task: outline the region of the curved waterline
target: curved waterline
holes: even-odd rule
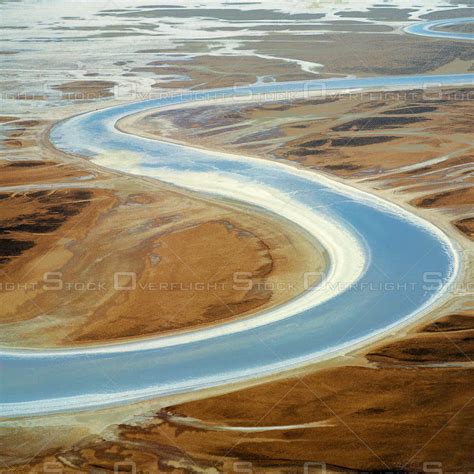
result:
[[[472,41],[474,38],[474,34],[470,33],[457,32],[453,31],[440,31],[436,28],[441,28],[474,23],[474,18],[458,18],[456,19],[447,19],[437,20],[415,23],[404,28],[405,32],[416,35],[437,38]]]
[[[217,96],[284,93],[315,93],[322,90],[375,89],[381,88],[400,89],[432,84],[460,85],[473,83],[474,75],[459,76],[426,76],[317,81],[306,83],[274,84],[239,90],[224,89],[124,105],[81,115],[60,123],[52,130],[51,139],[57,147],[69,152],[80,152],[100,164],[131,173],[151,176],[192,189],[260,203],[262,207],[272,210],[271,204],[284,199],[284,207],[278,210],[297,220],[305,213],[325,227],[328,223],[350,239],[352,248],[363,253],[363,268],[358,267],[351,279],[352,286],[338,288],[326,300],[317,294],[326,290],[324,286],[313,292],[311,305],[296,306],[281,317],[270,318],[262,324],[253,325],[254,318],[248,319],[245,327],[236,328],[230,323],[192,333],[195,337],[163,344],[164,338],[133,343],[66,351],[2,351],[3,377],[1,412],[5,416],[17,416],[100,407],[182,392],[259,377],[318,359],[329,357],[375,338],[409,321],[424,311],[442,296],[458,271],[458,257],[449,239],[436,227],[385,201],[313,173],[282,164],[209,152],[127,135],[115,129],[117,119],[138,111]],[[440,286],[425,281],[427,270],[438,275]],[[324,228],[315,232],[320,238],[324,233]]]

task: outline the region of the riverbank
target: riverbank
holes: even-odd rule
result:
[[[324,472],[418,472],[437,469],[447,472],[472,472],[472,407],[474,311],[473,282],[472,147],[472,94],[464,89],[419,90],[387,94],[315,97],[272,104],[216,103],[161,111],[155,116],[144,114],[135,128],[153,138],[234,154],[278,161],[316,172],[396,203],[439,227],[460,249],[461,274],[444,299],[410,326],[399,327],[370,344],[305,367],[239,383],[103,409],[0,420],[5,472],[166,472],[195,474],[246,471],[261,474]],[[248,215],[245,207],[216,201],[154,180],[110,172],[76,156],[56,156],[40,137],[50,124],[83,112],[186,90],[314,78],[406,74],[455,74],[472,72],[473,48],[468,42],[410,36],[402,30],[417,20],[472,16],[473,9],[435,0],[417,6],[396,0],[392,6],[372,2],[336,3],[317,2],[216,4],[216,8],[157,5],[155,0],[143,0],[141,7],[119,0],[113,8],[100,2],[85,2],[68,12],[63,0],[52,0],[47,10],[41,2],[5,3],[3,52],[4,105],[1,162],[0,210],[8,233],[0,238],[16,240],[0,258],[7,267],[24,265],[41,280],[45,271],[64,271],[66,284],[114,280],[108,269],[121,272],[137,266],[145,284],[176,245],[186,256],[186,262],[174,262],[161,276],[170,281],[190,279],[183,269],[189,262],[206,270],[224,259],[236,267],[241,256],[256,290],[225,301],[234,311],[270,302],[279,295],[256,291],[268,279],[279,284],[286,274],[274,275],[274,260],[293,282],[298,277],[284,255],[293,255],[298,267],[306,264],[303,248],[307,236],[263,213]],[[149,318],[156,325],[152,304],[138,304],[147,298],[126,293],[127,320],[117,318],[119,305],[105,305],[96,291],[84,294],[78,286],[74,300],[65,289],[55,300],[44,292],[48,311],[42,312],[34,291],[29,291],[14,317],[37,312],[33,320],[13,323],[24,327],[10,346],[82,346],[141,334]],[[87,366],[95,366],[99,375],[92,383],[102,395],[116,392],[115,370],[103,371],[92,359],[84,370],[73,370],[65,391],[71,394],[91,382]],[[203,303],[200,289],[189,302],[189,290],[174,291],[173,298],[190,304],[166,309],[190,318],[194,300]],[[142,381],[134,363],[135,354],[127,354],[117,368],[128,372],[135,390]],[[45,379],[33,360],[26,365],[32,388],[23,391],[27,398]],[[89,308],[102,305],[101,319],[111,316],[108,326],[83,317]],[[65,304],[81,311],[76,321],[53,317]],[[59,398],[64,387],[60,378],[41,387]],[[421,250],[413,258],[414,266],[432,272],[429,258],[420,264]],[[65,329],[72,323],[81,342],[64,339]],[[189,358],[196,373],[202,369],[198,351]],[[111,159],[130,163],[130,155],[116,153]],[[467,24],[450,30],[469,33]],[[223,272],[222,278],[233,281],[232,273]],[[207,245],[188,246],[202,238]],[[128,318],[132,314],[147,314],[147,318]],[[40,411],[46,408],[37,402],[30,405]]]
[[[2,239],[2,268],[7,278],[2,284],[0,299],[5,309],[2,313],[3,345],[13,347],[61,347],[89,343],[104,343],[199,327],[244,315],[257,309],[268,309],[296,296],[305,290],[303,272],[322,272],[327,264],[324,249],[297,228],[289,227],[284,220],[232,203],[220,203],[152,181],[108,172],[86,161],[61,154],[38,141],[47,123],[26,124],[13,120],[10,127],[23,127],[22,137],[31,136],[30,143],[20,142],[16,152],[26,154],[24,159],[2,161],[1,196],[2,222],[7,235]],[[236,288],[236,274],[246,277],[245,287]],[[32,160],[26,157],[38,148],[41,159]],[[67,301],[67,310],[58,310]]]
[[[332,463],[355,469],[422,469],[425,460],[436,459],[448,470],[462,470],[469,466],[468,445],[462,445],[463,434],[472,421],[470,390],[472,380],[472,333],[474,329],[473,299],[468,287],[473,278],[471,234],[460,231],[457,221],[469,219],[470,204],[463,192],[455,192],[469,184],[469,140],[462,138],[466,116],[461,107],[458,121],[451,115],[445,138],[452,137],[452,145],[442,150],[436,145],[436,153],[447,157],[436,160],[427,147],[424,156],[425,165],[419,162],[420,150],[412,144],[414,153],[398,164],[383,155],[397,153],[393,148],[372,144],[360,145],[358,154],[363,161],[372,156],[389,169],[374,169],[370,162],[352,162],[360,168],[338,167],[338,159],[344,162],[347,151],[342,149],[340,157],[331,156],[337,179],[390,200],[434,223],[450,236],[461,249],[463,272],[444,300],[421,319],[369,346],[346,354],[330,362],[260,380],[256,387],[245,388],[247,384],[230,387],[231,393],[221,394],[222,390],[211,390],[198,395],[199,401],[164,406],[152,420],[139,427],[121,426],[116,433],[116,444],[131,440],[140,443],[150,440],[165,444],[167,439],[177,439],[182,450],[172,453],[161,451],[158,456],[174,465],[218,466],[231,471],[236,461],[247,460],[255,470],[273,471],[275,445],[279,451],[278,468],[297,469],[305,462],[320,459],[327,463],[331,471],[343,472]],[[319,139],[316,135],[296,139],[287,131],[309,130],[300,127],[304,122],[304,104],[285,105],[255,107],[250,113],[237,107],[221,111],[222,115],[232,116],[245,126],[243,135],[259,137],[252,145],[254,150],[266,149],[265,136],[258,127],[260,123],[269,126],[274,115],[289,145],[280,151],[288,157],[296,144]],[[399,117],[398,111],[418,112],[436,132],[431,138],[442,143],[443,131],[437,117],[443,117],[443,100],[433,104],[418,97],[416,103],[383,104],[378,111]],[[204,424],[232,426],[276,426],[320,422],[332,423],[336,426],[302,427],[297,431],[283,428],[251,435],[230,430],[217,432]],[[234,153],[238,147],[216,130],[210,135],[200,128],[208,147],[210,140],[223,151],[222,143],[229,143]],[[409,151],[409,142],[417,142],[416,120],[403,125],[404,147]],[[174,136],[181,144],[189,139],[188,132],[176,127]],[[182,426],[183,417],[200,420],[200,426]],[[365,126],[362,135],[386,133],[387,125],[381,131]],[[374,116],[370,101],[355,105]],[[324,155],[307,153],[308,159],[325,160]],[[186,114],[179,108],[179,119],[186,124]],[[102,459],[100,444],[95,447],[95,455]],[[200,113],[193,109],[193,120],[198,121]],[[82,462],[88,463],[87,456],[81,450]],[[290,118],[281,124],[282,112]],[[173,415],[179,415],[179,423],[173,423]],[[388,431],[387,426],[397,426],[397,430]],[[326,114],[330,105],[322,104]],[[250,404],[248,400],[258,400],[259,404]],[[328,125],[342,127],[340,122],[333,123]],[[241,139],[243,148],[249,140]],[[245,113],[253,114],[251,122]],[[224,125],[232,130],[232,122]],[[293,124],[290,117],[299,117]],[[443,182],[449,192],[443,192]],[[438,403],[446,398],[450,403]],[[262,121],[254,120],[257,113]]]

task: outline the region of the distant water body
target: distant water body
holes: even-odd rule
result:
[[[472,41],[474,37],[472,33],[463,32],[447,31],[440,30],[440,28],[444,28],[454,26],[459,26],[474,23],[474,18],[460,18],[458,19],[448,19],[417,23],[410,25],[403,30],[406,32],[416,35],[437,38],[451,39]]]

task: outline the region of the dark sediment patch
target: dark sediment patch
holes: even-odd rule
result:
[[[89,203],[86,201],[80,201],[80,202],[58,205],[53,206],[48,208],[48,212],[52,214],[61,216],[70,217],[74,216],[80,213],[80,210]]]
[[[433,31],[439,31],[443,32],[443,31],[459,33],[466,33],[470,34],[474,33],[474,23],[464,23],[466,24],[451,25],[439,28],[434,28]]]
[[[386,410],[383,408],[374,407],[370,407],[365,409],[357,411],[356,414],[365,416],[366,415],[378,415],[384,413]]]
[[[38,120],[30,120],[24,119],[26,120],[17,120],[19,121],[15,122],[15,125],[28,128],[37,126],[41,124],[42,123]]]
[[[398,128],[407,125],[426,121],[430,119],[423,117],[367,117],[369,118],[364,118],[353,120],[349,122],[338,125],[332,128],[333,131],[349,131],[372,130],[391,128]]]
[[[474,200],[474,189],[471,187],[463,187],[465,188],[456,189],[431,195],[426,197],[422,197],[414,200],[410,203],[419,207],[427,208],[446,207],[460,205],[471,205]]]
[[[20,168],[36,167],[40,166],[44,166],[46,163],[42,161],[16,161],[12,162],[9,162],[7,166],[9,167]]]
[[[182,8],[178,9],[174,8],[170,9],[156,8],[157,9],[137,10],[133,11],[125,10],[104,10],[97,16],[108,16],[112,15],[121,17],[134,18],[138,17],[149,18],[169,17],[180,18],[193,18],[198,17],[211,18],[230,21],[247,21],[276,20],[315,20],[323,18],[325,14],[310,14],[308,13],[292,14],[281,12],[274,10],[256,9],[252,10],[208,8]]]
[[[10,148],[19,148],[23,147],[23,145],[22,141],[13,139],[4,139],[3,141],[4,145]]]
[[[260,110],[269,111],[286,111],[292,108],[290,104],[271,104],[269,105],[265,105],[261,107],[260,106]]]
[[[420,114],[432,112],[437,110],[438,108],[434,106],[414,106],[412,107],[409,106],[382,112],[382,114],[387,115],[403,115]]]
[[[71,203],[46,209],[44,213],[39,213],[23,215],[19,215],[14,219],[0,221],[0,234],[9,234],[14,232],[37,233],[48,233],[57,230],[68,218],[79,214],[80,210],[85,207],[89,202],[83,202]]]
[[[389,142],[400,137],[392,136],[362,136],[360,137],[352,137],[333,139],[331,141],[331,145],[334,147],[345,147],[354,146],[352,147],[365,146]]]
[[[438,334],[431,330],[429,335],[422,335],[416,336],[389,344],[366,355],[369,361],[385,364],[398,364],[402,363],[415,364],[456,362],[467,362],[471,360],[474,355],[474,333],[471,329],[466,335],[466,332],[457,333],[451,332],[449,338],[441,332]]]
[[[48,233],[58,229],[65,220],[60,219],[48,218],[41,218],[39,219],[34,219],[29,223],[22,223],[9,225],[0,228],[0,234],[6,234],[14,232],[39,233]]]
[[[37,244],[34,240],[25,240],[36,234],[45,234],[55,232],[70,218],[77,215],[89,204],[92,192],[83,190],[63,190],[55,192],[44,191],[17,193],[3,193],[0,197],[3,202],[8,202],[12,210],[18,209],[17,214],[12,217],[0,220],[0,234],[9,237],[0,239],[0,257],[3,263],[7,263],[12,256],[19,256],[25,251]],[[32,206],[37,212],[24,212],[25,208],[30,210]]]
[[[324,150],[318,150],[314,148],[320,148],[330,144],[333,148],[344,147],[352,147],[367,146],[389,142],[398,138],[397,136],[352,136],[348,137],[345,137],[329,139],[319,139],[306,141],[296,146],[295,149],[290,152],[297,156],[307,156],[320,154],[324,152]]]
[[[455,222],[454,225],[469,238],[474,241],[474,217],[469,217]]]
[[[463,18],[470,17],[474,17],[474,8],[459,8],[448,10],[444,10],[431,12],[424,15],[420,16],[421,19],[435,20],[442,19]]]
[[[336,165],[328,165],[324,166],[324,169],[331,171],[342,171],[340,170],[355,171],[360,169],[363,167],[353,164],[338,164]]]
[[[298,129],[305,129],[309,127],[311,125],[307,124],[299,124],[295,125],[292,125],[291,128]]]
[[[304,157],[308,156],[319,155],[326,153],[325,150],[305,149],[295,149],[297,150],[293,150],[288,153],[287,152],[287,156],[293,155],[294,156]]]
[[[254,142],[258,141],[259,142],[265,140],[269,140],[280,137],[281,135],[280,129],[278,127],[274,127],[269,129],[250,134],[240,137],[230,143],[235,144],[242,144]]]
[[[51,203],[58,202],[62,203],[65,201],[79,201],[90,200],[92,196],[92,192],[87,190],[74,189],[72,190],[66,190],[56,191],[52,193],[47,191],[41,191],[32,193],[28,193],[32,196],[37,198],[41,202],[46,202]]]
[[[445,332],[462,331],[467,330],[474,329],[474,316],[467,314],[453,314],[442,318],[428,325],[423,328],[423,332]]]
[[[17,120],[17,117],[11,116],[0,116],[0,123],[7,123],[12,121]]]
[[[378,21],[406,21],[410,19],[410,13],[417,11],[413,9],[404,9],[385,7],[373,7],[368,9],[368,11],[342,11],[337,13],[336,15],[343,18],[359,18],[370,19]]]
[[[299,145],[302,147],[319,147],[324,145],[328,143],[329,140],[327,139],[316,139],[318,140],[313,140],[304,142]]]
[[[10,261],[10,257],[16,257],[21,255],[25,251],[33,247],[36,244],[32,241],[19,240],[11,238],[0,238],[0,263],[6,263]]]
[[[226,126],[221,129],[215,129],[208,131],[204,132],[200,132],[195,135],[199,136],[200,138],[211,137],[217,135],[221,133],[235,132],[237,131],[246,129],[245,125],[237,125],[235,126]]]
[[[109,97],[113,96],[112,88],[114,87],[116,83],[111,81],[104,81],[94,80],[92,81],[74,81],[52,86],[53,89],[61,91],[63,99],[72,100],[86,100]]]
[[[338,102],[339,101],[339,97],[326,97],[328,98],[316,99],[312,99],[304,100],[304,104],[307,105],[315,105],[313,106],[321,105]]]

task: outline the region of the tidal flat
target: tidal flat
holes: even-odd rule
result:
[[[472,120],[471,88],[440,90],[427,95],[421,91],[344,95],[257,105],[219,101],[218,113],[211,114],[212,102],[182,108],[172,107],[159,114],[150,112],[128,117],[118,126],[133,133],[228,152],[281,160],[326,173],[403,205],[439,226],[461,245],[464,250],[464,274],[443,305],[409,328],[335,363],[336,367],[324,365],[296,373],[287,381],[266,382],[258,387],[166,408],[158,418],[171,432],[190,433],[190,445],[182,434],[186,452],[207,453],[206,459],[219,459],[227,469],[238,459],[250,459],[263,471],[273,467],[267,459],[276,442],[285,460],[284,470],[297,469],[300,462],[323,457],[335,466],[342,459],[355,470],[383,469],[387,458],[392,466],[408,455],[414,469],[422,469],[423,459],[433,456],[456,469],[469,465],[469,445],[458,445],[466,428],[472,421],[469,408],[470,398],[473,318],[472,295],[468,290],[472,277],[472,234],[468,226],[472,218],[470,124]],[[237,430],[213,429],[212,425],[268,427],[313,422],[325,423],[334,426],[302,427],[300,435],[291,428],[244,435]],[[423,447],[424,434],[420,431],[411,438],[405,428],[431,431],[434,423],[451,418],[449,434]],[[354,427],[372,449],[362,445],[355,458],[353,452],[344,454],[355,436],[350,430]],[[454,387],[460,398],[447,404],[437,403],[439,392]],[[278,390],[290,392],[281,403],[286,410],[275,419],[275,410],[265,413],[283,394]],[[259,399],[258,412],[242,411],[240,404],[251,399]],[[456,443],[457,458],[441,453],[450,440]],[[182,416],[203,421],[208,425],[182,426]],[[428,392],[436,407],[418,408]],[[400,428],[388,441],[386,425],[396,425]],[[329,391],[340,379],[347,388]],[[298,415],[301,405],[308,406],[308,414]],[[454,414],[465,409],[468,416],[456,418]],[[391,402],[382,393],[390,393],[396,401]],[[349,406],[344,418],[339,410]],[[228,454],[222,459],[218,454],[226,450]],[[374,401],[368,402],[370,393],[374,394]],[[311,416],[323,409],[324,415]],[[344,392],[350,400],[340,398]],[[354,466],[354,459],[363,460]]]
[[[191,191],[150,178],[104,168],[77,154],[62,153],[52,145],[48,135],[54,125],[73,116],[103,108],[197,90],[312,79],[430,74],[460,74],[473,72],[473,42],[420,37],[405,34],[404,27],[420,21],[474,16],[470,2],[426,0],[416,6],[400,0],[382,7],[373,2],[266,3],[160,5],[153,1],[80,2],[73,7],[57,0],[48,5],[42,1],[3,2],[2,97],[0,172],[0,317],[3,350],[77,348],[144,340],[247,318],[267,309],[283,307],[306,291],[305,273],[315,278],[331,265],[323,245],[290,221],[261,209]],[[293,166],[349,185],[396,204],[439,228],[459,250],[461,269],[455,283],[435,307],[413,323],[323,362],[236,383],[101,409],[2,419],[2,472],[216,472],[304,473],[309,464],[316,472],[423,472],[435,462],[446,472],[472,471],[474,301],[472,292],[474,243],[472,122],[473,84],[463,86],[300,97],[257,103],[236,100],[208,101],[127,116],[116,125],[125,133],[215,152],[229,153]],[[469,24],[442,28],[447,32],[472,33]],[[133,162],[131,154],[117,152],[106,159]],[[114,374],[104,374],[103,386],[114,393]],[[251,286],[236,288],[235,274]]]

